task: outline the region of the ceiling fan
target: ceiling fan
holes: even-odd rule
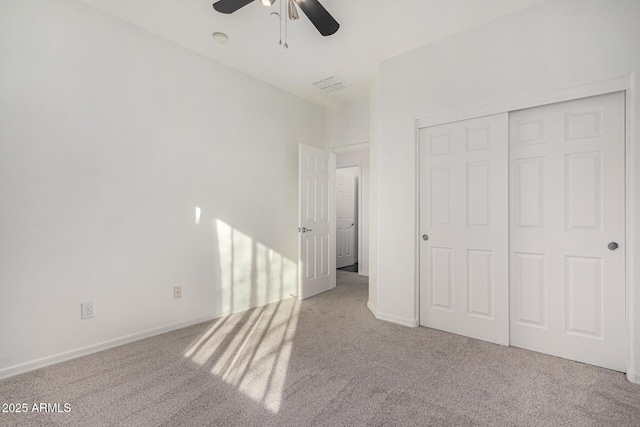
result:
[[[333,34],[339,29],[340,25],[320,3],[318,0],[288,0],[290,13],[295,10],[296,5],[300,8],[323,36],[328,36]],[[220,0],[213,4],[214,9],[220,13],[229,14],[233,13],[243,7],[255,0]],[[271,6],[276,1],[274,0],[259,0],[264,6]],[[293,13],[297,16],[297,12]]]

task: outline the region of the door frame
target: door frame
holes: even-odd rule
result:
[[[352,167],[358,167],[359,169],[357,190],[358,188],[358,257],[357,261],[359,265],[358,268],[360,270],[362,264],[361,259],[363,251],[362,244],[362,233],[361,229],[363,208],[362,203],[362,161],[353,161],[339,167],[341,168]],[[337,156],[341,154],[346,154],[359,151],[370,151],[370,144],[366,142],[346,146],[330,148],[329,150]],[[334,191],[333,197],[334,199],[334,208],[336,205],[335,201],[337,197],[337,193],[336,186],[334,186]],[[337,161],[333,173],[335,183],[335,171],[337,168]],[[334,259],[336,255],[334,247]],[[335,217],[335,207],[334,209],[334,219]],[[357,272],[360,276],[360,271]]]
[[[339,168],[340,169],[358,167],[358,172],[356,176],[357,180],[357,211],[357,225],[358,223],[357,232],[357,256],[355,259],[355,263],[358,263],[360,267],[361,247],[362,240],[360,231],[362,202],[361,195],[361,186],[362,164],[361,160],[356,162],[352,162],[338,167],[337,164],[335,168],[334,173],[335,174]],[[337,183],[334,187],[334,205],[336,211],[337,209]],[[336,214],[336,227],[337,225],[337,212]],[[337,234],[336,236],[336,243],[337,241]],[[337,252],[336,255],[337,258]]]
[[[615,92],[624,92],[626,112],[625,123],[625,235],[626,243],[625,282],[626,372],[627,379],[631,382],[640,384],[640,367],[635,366],[636,354],[635,350],[634,323],[637,314],[633,302],[635,298],[634,280],[635,274],[634,259],[636,234],[634,225],[635,205],[635,150],[634,146],[635,136],[635,75],[633,73],[624,76],[528,95],[493,102],[477,106],[448,111],[420,118],[415,120],[416,215],[414,227],[415,251],[415,277],[414,288],[415,312],[419,326],[420,278],[420,242],[419,238],[420,204],[420,164],[419,131],[423,128],[485,116],[535,107]]]

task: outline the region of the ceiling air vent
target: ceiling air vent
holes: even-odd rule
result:
[[[317,81],[311,85],[326,93],[330,93],[339,91],[348,88],[349,84],[343,81],[340,77],[334,76],[327,78]]]

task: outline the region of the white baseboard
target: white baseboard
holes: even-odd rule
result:
[[[377,311],[376,307],[374,307],[371,301],[368,301],[367,303],[367,307],[371,312],[374,316],[375,317],[377,318]]]
[[[0,380],[70,360],[113,348],[158,335],[177,330],[237,313],[290,298],[289,296],[282,298],[278,298],[263,304],[241,308],[226,312],[209,314],[198,318],[154,328],[80,348],[53,355],[1,369],[0,370]]]
[[[628,370],[626,374],[628,381],[629,381],[635,384],[640,384],[640,375],[634,371],[632,370]]]
[[[418,321],[415,319],[410,319],[397,316],[379,312],[378,311],[376,316],[378,319],[398,324],[405,326],[414,328],[418,326]]]

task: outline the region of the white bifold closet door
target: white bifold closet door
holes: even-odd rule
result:
[[[511,315],[510,334],[511,345],[621,371],[625,371],[625,174],[624,151],[625,125],[625,99],[623,93],[615,93],[518,111],[510,114],[511,191],[510,196]]]
[[[508,113],[495,115],[421,129],[419,135],[420,169],[420,325],[508,346],[509,332],[508,256]]]

